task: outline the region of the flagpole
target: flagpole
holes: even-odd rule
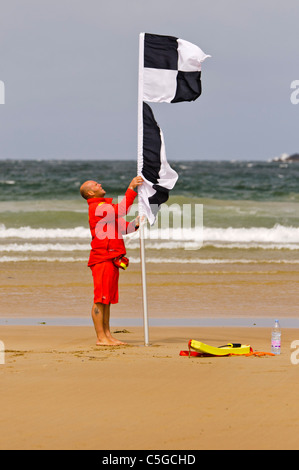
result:
[[[139,37],[139,68],[138,91],[138,166],[137,170],[140,177],[142,173],[143,136],[143,77],[144,55],[144,33],[141,33]],[[140,252],[141,266],[142,282],[143,304],[143,313],[144,335],[144,340],[145,346],[149,346],[149,330],[148,313],[147,292],[145,246],[144,227],[145,225],[141,219],[142,215],[140,209],[140,199],[139,201],[139,208],[140,226],[139,230],[140,244]]]

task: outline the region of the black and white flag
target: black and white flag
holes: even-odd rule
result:
[[[208,56],[197,46],[187,41],[173,37],[142,33],[140,37],[139,82],[139,108],[138,165],[139,173],[144,177],[144,183],[139,189],[139,212],[141,216],[145,215],[152,226],[155,222],[157,213],[161,204],[167,201],[169,197],[169,192],[176,184],[178,177],[177,173],[173,170],[167,162],[163,134],[156,121],[150,107],[146,102],[161,102],[176,103],[186,101],[195,101],[201,94],[201,64]]]

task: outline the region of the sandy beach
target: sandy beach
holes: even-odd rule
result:
[[[150,327],[150,347],[143,346],[143,327],[121,327],[122,318],[142,318],[140,271],[137,264],[121,275],[120,288],[120,304],[112,309],[112,317],[117,318],[119,326],[112,328],[115,336],[127,342],[127,347],[96,347],[93,326],[50,326],[46,323],[26,326],[2,325],[0,339],[5,345],[5,364],[0,365],[1,385],[1,449],[115,449],[125,450],[258,449],[298,449],[299,412],[297,406],[298,366],[291,363],[291,343],[299,338],[299,329],[283,329],[282,355],[275,357],[188,358],[179,356],[180,351],[186,349],[190,338],[216,346],[231,342],[250,344],[255,351],[270,351],[270,328],[202,327]],[[156,318],[212,317],[295,317],[299,277],[293,265],[274,265],[194,266],[185,265],[148,265],[149,313]],[[1,265],[1,318],[89,318],[92,296],[92,285],[89,271],[83,263],[32,263],[6,264]]]

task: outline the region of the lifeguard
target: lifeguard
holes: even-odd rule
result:
[[[120,260],[126,255],[125,245],[123,239],[123,235],[133,232],[139,228],[138,218],[129,223],[122,218],[127,215],[137,195],[135,188],[143,184],[143,177],[137,176],[131,182],[122,201],[118,204],[113,204],[113,199],[109,198],[105,198],[106,192],[100,183],[93,181],[87,181],[81,186],[80,191],[83,198],[86,199],[89,207],[89,223],[92,237],[91,250],[88,266],[91,268],[94,282],[94,303],[92,309],[92,317],[97,337],[97,345],[117,345],[126,344],[112,337],[110,330],[110,305],[118,303],[119,298],[118,293],[119,268],[122,264]]]

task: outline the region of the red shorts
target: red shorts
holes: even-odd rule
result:
[[[91,267],[94,283],[94,303],[113,304],[118,303],[118,291],[119,269],[115,267],[112,261],[104,261],[106,262],[99,263]]]

